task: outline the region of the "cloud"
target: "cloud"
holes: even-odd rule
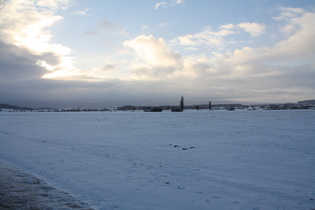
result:
[[[210,100],[215,101],[227,99],[238,101],[288,102],[293,99],[301,100],[313,98],[315,90],[315,64],[314,60],[315,54],[315,13],[299,9],[281,8],[279,17],[272,19],[283,34],[282,40],[271,46],[265,46],[263,41],[259,47],[255,46],[233,45],[234,49],[228,48],[235,37],[241,33],[249,33],[253,39],[263,34],[265,25],[251,22],[222,25],[216,30],[206,26],[201,32],[181,36],[171,41],[149,35],[140,35],[123,42],[123,46],[129,52],[122,55],[118,54],[104,61],[100,67],[92,68],[87,71],[81,70],[75,67],[76,58],[72,56],[72,49],[54,42],[48,28],[64,19],[51,8],[57,8],[53,4],[49,7],[39,9],[32,1],[11,1],[3,11],[6,23],[10,28],[5,27],[1,32],[0,39],[0,95],[2,100],[14,104],[42,106],[102,106],[132,104],[175,104],[179,102],[177,96],[183,95],[193,103],[203,103]],[[184,47],[198,49],[192,53],[176,51]],[[103,26],[108,29],[112,27],[110,22],[105,21]]]
[[[15,105],[37,107],[93,107],[97,106],[102,107],[122,105],[130,103],[135,104],[150,105],[154,104],[165,103],[170,100],[153,99],[148,102],[147,99],[150,98],[152,93],[158,92],[161,82],[155,82],[123,81],[116,79],[108,79],[104,81],[76,80],[54,80],[42,79],[41,76],[48,70],[37,65],[38,56],[27,49],[0,41],[0,95],[2,103],[6,103]],[[95,70],[94,74],[98,74],[103,71],[107,72],[112,71],[116,68],[116,64],[112,63],[106,63],[102,69]],[[53,63],[58,61],[58,56],[51,54],[46,54],[45,57]],[[161,92],[158,97],[161,97]]]
[[[240,34],[239,30],[242,30],[251,34],[252,37],[256,37],[261,35],[265,32],[265,27],[263,24],[253,23],[245,22],[247,23],[231,24],[221,25],[218,30],[214,30],[210,27],[205,27],[201,32],[193,34],[188,34],[184,36],[181,36],[173,40],[172,39],[172,43],[184,46],[191,46],[195,48],[186,48],[187,51],[196,50],[198,46],[205,46],[209,47],[213,49],[222,49],[226,46],[230,44],[235,44],[236,42],[232,39],[226,39],[230,36]]]
[[[262,46],[257,48],[245,47],[235,50],[231,53],[217,54],[211,59],[203,59],[203,63],[198,60],[194,62],[194,73],[198,72],[197,77],[202,78],[210,77],[216,80],[223,82],[225,87],[235,88],[242,94],[253,98],[266,97],[264,100],[271,95],[277,95],[281,101],[296,97],[297,93],[303,98],[310,97],[315,90],[315,85],[313,81],[315,77],[314,67],[315,63],[314,59],[315,55],[315,32],[314,28],[315,24],[315,13],[309,13],[305,12],[299,16],[289,16],[288,25],[297,25],[292,35],[276,44],[272,47],[266,47]],[[248,92],[252,90],[252,95]],[[287,13],[284,14],[288,17]]]
[[[66,8],[70,5],[70,1],[68,0],[38,0],[37,3],[38,6],[40,6],[55,10],[60,9],[68,9]]]
[[[264,33],[265,29],[265,26],[261,24],[256,23],[252,23],[246,22],[247,23],[242,23],[238,24],[238,28],[239,27],[245,31],[251,34],[252,38],[253,37],[259,36]]]
[[[49,91],[52,91],[50,84],[47,84],[47,82],[40,78],[46,71],[46,69],[35,64],[39,57],[28,50],[14,45],[5,43],[1,41],[0,44],[0,54],[4,56],[0,56],[0,74],[2,75],[0,79],[0,95],[2,100],[7,103],[17,104],[21,104],[33,101],[46,100],[48,100],[50,96]],[[55,54],[48,54],[44,56],[53,62],[58,62]],[[29,105],[35,106],[34,103]]]
[[[106,72],[102,70],[102,67],[91,67],[87,70],[80,69],[75,65],[77,58],[72,56],[73,52],[72,49],[64,45],[53,42],[53,36],[50,30],[50,27],[63,20],[63,17],[57,15],[58,10],[61,9],[70,4],[70,0],[45,0],[41,1],[23,0],[15,0],[7,2],[0,17],[2,22],[9,26],[4,28],[1,32],[0,38],[4,43],[15,46],[22,51],[26,51],[33,55],[33,61],[35,65],[47,71],[41,71],[41,77],[45,79],[72,80],[88,80],[107,79]],[[112,23],[106,20],[100,21],[100,26],[105,29],[118,30]],[[98,35],[98,33],[89,30],[86,35]]]
[[[36,62],[39,58],[39,56],[32,54],[28,49],[18,47],[14,45],[5,43],[0,40],[0,52],[1,56],[0,58],[0,62],[1,82],[9,83],[13,80],[22,81],[22,80],[39,78],[47,71],[36,64]],[[58,62],[58,56],[52,54],[40,55],[43,56],[52,63]]]
[[[202,92],[209,92],[212,97],[227,97],[235,100],[246,101],[252,100],[257,101],[270,101],[272,97],[276,97],[278,101],[286,102],[296,98],[303,100],[303,98],[311,98],[315,91],[315,74],[314,70],[315,64],[314,57],[315,59],[315,13],[303,11],[302,14],[300,9],[294,10],[281,8],[282,15],[275,20],[279,22],[286,22],[282,27],[293,26],[289,36],[270,47],[263,45],[259,47],[249,47],[247,46],[230,51],[224,51],[216,52],[220,45],[225,45],[225,37],[233,35],[237,35],[240,29],[249,33],[254,37],[262,34],[266,28],[263,25],[250,23],[232,24],[222,25],[218,31],[214,31],[209,28],[205,28],[202,32],[183,36],[172,41],[174,46],[178,45],[198,47],[203,46],[208,47],[210,54],[203,50],[196,51],[194,55],[187,55],[182,57],[183,63],[183,69],[180,73],[185,78],[180,78],[187,84],[191,84],[196,94]],[[290,15],[293,11],[295,15]]]
[[[117,36],[117,34],[123,36],[127,35],[127,31],[126,33],[125,29],[121,28],[121,27],[116,25],[110,21],[105,19],[103,19],[103,20],[99,22],[99,25],[101,29],[107,30],[108,33],[109,31],[114,32]]]
[[[278,21],[285,21],[289,22],[293,19],[292,18],[300,17],[299,16],[304,14],[305,12],[305,10],[301,8],[294,8],[286,7],[282,7],[278,9],[282,12],[281,13],[280,16],[272,18]]]
[[[160,27],[164,27],[169,23],[165,22],[164,23],[160,23],[159,25]]]
[[[83,16],[87,16],[90,9],[91,8],[86,8],[82,10],[79,10],[72,13],[74,14]]]
[[[116,69],[116,64],[112,63],[107,63],[109,64],[104,65],[103,70],[107,71],[111,71],[115,69]]]
[[[231,30],[225,29],[224,28],[218,31],[213,31],[210,27],[206,27],[202,32],[194,34],[191,34],[179,37],[173,40],[172,43],[175,44],[183,45],[188,46],[193,46],[204,45],[215,48],[218,48],[228,43],[222,38],[235,34],[235,32]]]
[[[305,12],[303,9],[299,8],[286,8],[282,7],[281,9],[280,7],[281,15],[277,17],[272,18],[274,19],[280,22],[281,22],[285,23],[280,30],[285,36],[289,36],[293,33],[300,27],[299,18],[305,14]]]
[[[52,42],[52,33],[47,29],[64,18],[55,14],[56,10],[65,8],[69,4],[70,0],[44,0],[38,1],[22,0],[8,1],[2,12],[1,21],[3,21],[10,27],[6,27],[2,30],[1,39],[5,42],[14,45],[29,51],[34,55],[36,55],[38,60],[34,62],[39,66],[43,67],[48,71],[45,77],[49,77],[52,75],[62,75],[62,72],[65,72],[65,75],[74,74],[78,71],[74,65],[75,58],[71,56],[72,50],[66,46]],[[51,62],[51,60],[47,59],[47,54],[54,54],[55,57],[58,57],[58,62]]]
[[[144,30],[150,29],[149,28],[149,26],[147,25],[142,25],[141,29],[142,28]]]
[[[54,80],[42,79],[41,76],[48,70],[35,64],[38,57],[24,48],[9,44],[0,41],[0,76],[0,95],[2,103],[6,103],[15,105],[37,107],[96,107],[120,106],[125,104],[146,105],[177,103],[177,98],[174,99],[172,93],[164,94],[170,86],[167,81],[126,81],[115,79],[110,79],[93,81],[87,80]],[[104,65],[102,69],[95,69],[95,75],[103,71],[107,72],[115,70],[116,64],[110,62]],[[55,58],[53,54],[46,55],[46,57],[54,62]],[[156,97],[151,97],[153,93]]]
[[[166,2],[159,2],[155,5],[154,9],[157,10],[159,7],[168,5],[168,3]]]
[[[148,36],[144,35],[140,35],[134,39],[124,42],[124,46],[132,49],[135,53],[136,59],[132,65],[132,68],[139,74],[144,75],[148,74],[149,75],[168,75],[175,72],[181,64],[181,57],[179,53],[174,51],[170,48],[167,45],[163,38],[156,38],[151,35]]]
[[[99,34],[95,31],[92,31],[88,30],[87,32],[86,30],[84,34],[90,36],[96,36]]]
[[[99,24],[102,28],[107,29],[114,29],[115,27],[110,21],[106,20],[102,20]]]
[[[225,24],[227,25],[222,25],[221,24],[220,29],[227,29],[228,30],[235,29],[237,26],[233,24]]]
[[[183,4],[184,2],[184,0],[173,0],[169,2],[166,2],[164,1],[156,3],[155,7],[153,8],[156,10],[160,7],[176,6],[180,4]]]

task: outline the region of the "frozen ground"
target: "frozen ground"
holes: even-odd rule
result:
[[[32,174],[52,186],[69,193],[87,203],[96,209],[308,209],[315,209],[315,110],[292,110],[290,111],[187,111],[183,113],[164,112],[160,113],[127,112],[67,113],[0,113],[0,159],[21,170]]]

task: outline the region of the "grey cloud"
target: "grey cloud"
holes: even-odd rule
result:
[[[46,71],[38,66],[36,64],[37,56],[31,54],[28,50],[19,48],[13,45],[7,44],[0,41],[0,52],[1,56],[0,59],[0,63],[1,81],[10,79],[13,80],[23,80],[31,78],[38,78],[42,76]]]
[[[146,66],[145,67],[141,67],[137,68],[134,69],[133,74],[141,76],[147,76],[153,78],[162,78],[170,75],[176,71],[177,69],[176,67],[168,66],[167,67],[161,66],[156,66],[152,67]]]
[[[106,20],[102,20],[99,24],[103,29],[115,29],[116,28],[115,25],[110,22],[111,21]]]
[[[37,56],[37,57],[39,60],[43,60],[47,62],[48,64],[52,65],[56,65],[60,63],[60,56],[55,54],[56,53],[49,52],[44,53],[42,54]]]
[[[28,51],[18,47],[0,42],[0,74],[0,95],[1,103],[6,103],[15,105],[37,107],[93,107],[98,106],[102,107],[111,106],[118,106],[128,104],[143,105],[166,104],[177,103],[176,99],[172,101],[172,95],[178,93],[175,91],[171,94],[165,94],[169,85],[165,82],[148,82],[112,80],[99,82],[56,80],[43,79],[40,77],[48,71],[36,65],[38,56],[33,55]],[[110,68],[114,67],[114,65],[108,65],[104,67]],[[46,56],[51,57],[48,53]]]
[[[87,31],[86,30],[85,35],[92,36],[96,36],[99,34],[97,32],[93,31]]]
[[[115,69],[116,69],[116,65],[114,64],[107,64],[103,66],[103,70],[106,71],[111,71]]]

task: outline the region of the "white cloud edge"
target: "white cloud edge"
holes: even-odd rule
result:
[[[83,16],[87,16],[89,11],[92,9],[89,8],[84,8],[86,9],[74,11],[72,14]]]
[[[260,36],[265,32],[266,28],[264,24],[257,23],[251,22],[246,22],[242,23],[236,24],[231,24],[221,25],[218,30],[212,30],[211,27],[204,27],[204,29],[200,32],[193,34],[189,34],[182,36],[179,37],[172,40],[172,43],[176,43],[180,45],[193,46],[202,45],[202,44],[210,46],[218,46],[225,43],[226,41],[222,38],[229,36],[234,35],[239,33],[239,29],[248,33],[253,37],[257,37]]]
[[[160,2],[156,3],[155,7],[154,8],[155,10],[159,9],[159,7],[168,5],[168,3],[163,1],[164,2]]]
[[[160,8],[161,7],[175,6],[181,4],[185,3],[184,2],[184,0],[174,0],[176,1],[164,2],[166,1],[157,2],[155,5],[154,9],[156,10]]]

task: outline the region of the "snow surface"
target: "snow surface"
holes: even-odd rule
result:
[[[131,112],[45,113],[0,113],[0,159],[43,180],[52,186],[59,188],[88,203],[95,209],[315,209],[315,110],[260,111],[186,111],[182,113],[163,112],[159,113]]]

